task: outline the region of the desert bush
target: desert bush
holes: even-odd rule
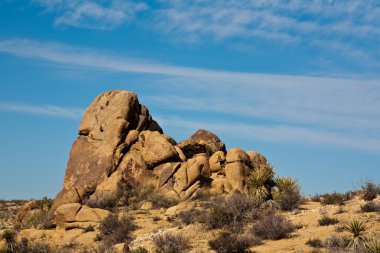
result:
[[[53,202],[53,199],[51,199],[47,197],[44,197],[38,200],[37,201],[38,208],[42,210],[50,210],[52,206]]]
[[[247,252],[245,251],[252,246],[262,244],[262,243],[261,239],[251,235],[232,234],[228,232],[223,232],[215,238],[211,240],[208,242],[210,247],[214,250],[219,253],[228,253],[232,252],[241,253]]]
[[[318,249],[313,249],[308,252],[309,253],[320,253],[322,252]]]
[[[199,188],[191,198],[192,200],[207,201],[211,199],[211,198],[215,196],[215,194],[211,192],[209,188],[203,189],[205,188]]]
[[[321,204],[324,205],[342,205],[347,201],[351,199],[351,195],[350,193],[346,193],[344,194],[335,192],[330,194],[325,194],[321,196]]]
[[[112,210],[116,207],[121,206],[126,206],[132,209],[139,209],[142,202],[145,201],[152,201],[154,208],[167,208],[178,204],[178,201],[166,198],[162,195],[157,193],[153,186],[135,186],[128,182],[122,182],[118,184],[118,191],[115,197],[111,198],[108,196],[98,196],[97,200],[89,199],[84,203],[87,205],[94,208],[100,208],[105,209]]]
[[[339,220],[335,218],[330,217],[327,215],[322,215],[322,216],[318,221],[319,225],[322,226],[326,226],[333,225],[339,223]]]
[[[31,243],[28,247],[28,250],[21,253],[48,253],[53,252],[53,251],[49,245],[45,243],[41,242],[33,242],[35,243]]]
[[[176,200],[169,199],[160,194],[158,194],[153,186],[139,186],[135,187],[127,185],[122,188],[122,196],[123,202],[126,202],[126,205],[132,207],[132,209],[139,209],[141,202],[146,201],[152,201],[154,208],[167,208],[178,204],[178,201]]]
[[[105,209],[111,211],[112,211],[117,207],[118,199],[116,198],[110,198],[107,196],[97,196],[97,198],[95,199],[86,199],[88,200],[84,201],[84,204],[92,208],[96,208]]]
[[[153,244],[154,244],[156,248],[158,253],[178,253],[183,252],[190,248],[190,246],[186,238],[179,234],[175,235],[169,234],[165,234],[163,235],[159,235],[153,239]]]
[[[268,199],[271,197],[271,193],[272,189],[275,185],[274,178],[275,173],[274,172],[273,166],[268,163],[264,163],[266,164],[258,164],[253,171],[252,169],[246,179],[246,184],[249,191],[251,195],[263,201]]]
[[[194,223],[198,220],[198,216],[201,214],[195,210],[190,210],[182,212],[178,215],[182,222],[188,225]]]
[[[239,230],[242,228],[241,223],[245,220],[252,218],[255,212],[257,212],[258,202],[256,202],[254,198],[244,194],[237,194],[237,193],[226,199],[222,197],[217,197],[210,200],[210,209],[204,221],[210,229],[225,227],[233,231]]]
[[[295,226],[288,220],[283,216],[278,214],[272,214],[274,215],[270,215],[266,216],[262,219],[254,223],[253,229],[253,233],[257,236],[263,239],[279,240],[280,239],[287,237],[295,230]]]
[[[367,201],[371,201],[377,197],[377,194],[379,194],[379,191],[378,186],[377,186],[371,181],[366,181],[362,187],[363,191],[363,199]]]
[[[311,201],[316,202],[320,202],[321,200],[321,195],[317,194],[314,195],[310,197]]]
[[[345,236],[340,236],[336,234],[332,234],[331,236],[327,238],[324,244],[327,248],[332,249],[345,249],[349,246],[350,242],[351,241],[349,237]]]
[[[3,253],[15,253],[19,248],[19,246],[16,241],[16,234],[14,231],[8,230],[6,230],[2,233],[1,238],[1,239],[5,241],[5,244],[3,248],[0,252]]]
[[[95,231],[94,226],[92,225],[88,225],[84,230],[84,232],[91,232]]]
[[[366,204],[361,205],[361,211],[364,212],[375,212],[380,211],[380,205],[372,201],[369,201],[365,203]]]
[[[281,209],[285,211],[291,211],[296,208],[298,207],[301,202],[302,197],[300,193],[300,188],[296,180],[292,178],[288,177],[280,177],[276,179],[276,185],[277,191],[273,193],[273,199],[277,202],[278,202]]]
[[[148,250],[142,247],[139,247],[133,250],[130,250],[130,253],[148,253]]]
[[[156,222],[157,221],[161,220],[162,218],[158,216],[154,216],[153,215],[152,220]]]
[[[308,245],[315,248],[322,248],[323,246],[323,242],[319,239],[310,239],[305,243]]]
[[[22,225],[23,228],[32,228],[30,227],[41,229],[49,229],[54,227],[52,214],[51,213],[49,208],[49,210],[43,209],[37,209],[36,212],[31,215]]]
[[[100,227],[99,228],[100,232],[100,236],[106,245],[111,245],[119,243],[128,242],[132,239],[130,234],[134,229],[135,231],[136,227],[130,218],[126,216],[119,218],[115,215],[110,215],[100,223]]]
[[[364,251],[366,253],[380,253],[380,241],[378,240],[374,240],[370,241],[365,244]]]

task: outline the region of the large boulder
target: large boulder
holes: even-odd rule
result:
[[[209,162],[210,171],[213,173],[214,173],[218,172],[222,170],[226,161],[226,157],[224,152],[222,151],[217,151],[210,157]]]
[[[126,91],[111,90],[98,96],[91,104],[85,112],[79,128],[79,136],[72,146],[64,180],[63,188],[55,199],[52,209],[54,210],[62,204],[84,202],[100,183],[107,179],[115,170],[124,155],[128,150],[129,146],[135,141],[136,131],[132,135],[128,135],[131,130],[141,131],[148,130],[163,132],[157,123],[153,120],[145,106],[139,104],[136,94]]]
[[[239,148],[231,148],[227,153],[226,158],[226,162],[229,163],[238,162],[238,161],[242,162],[248,166],[251,166],[251,163],[250,158],[246,152],[243,149]]]
[[[72,229],[76,228],[85,229],[89,226],[95,226],[93,227],[99,226],[100,222],[112,214],[107,210],[96,208],[91,208],[87,206],[76,203],[71,203],[69,204],[64,204],[58,207],[55,211],[55,222],[57,226],[57,229]]]
[[[230,192],[232,191],[236,191],[243,192],[244,190],[245,184],[245,180],[247,176],[249,171],[249,167],[246,166],[246,164],[240,161],[237,161],[232,163],[228,163],[225,167],[226,181],[227,179],[226,191]]]
[[[259,165],[265,164],[267,163],[267,159],[262,155],[259,153],[255,151],[248,151],[247,153],[250,159],[252,167],[255,168]]]
[[[138,142],[132,146],[132,149],[136,149],[140,152],[143,159],[148,167],[152,168],[160,164],[167,162],[172,162],[181,161],[181,160],[173,144],[175,144],[175,141],[169,137],[160,133],[156,131],[144,131],[140,133]]]
[[[218,136],[208,131],[201,129],[188,138],[179,143],[178,146],[183,152],[187,158],[191,158],[196,154],[202,153],[206,153],[210,156],[217,151],[221,151],[225,152],[225,144],[220,140]]]

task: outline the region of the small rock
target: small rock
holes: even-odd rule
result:
[[[144,201],[140,207],[141,210],[149,210],[153,208],[153,203],[150,201]]]

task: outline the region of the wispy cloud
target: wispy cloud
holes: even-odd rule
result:
[[[303,140],[310,143],[334,144],[351,148],[375,150],[379,147],[380,139],[380,80],[353,79],[261,74],[224,71],[168,65],[144,59],[136,59],[91,49],[73,47],[66,45],[25,40],[14,39],[0,41],[0,51],[19,56],[46,61],[72,67],[85,68],[92,70],[101,70],[107,72],[153,74],[155,78],[150,87],[154,95],[142,94],[142,100],[156,108],[165,108],[178,115],[186,111],[191,115],[203,112],[223,119],[223,123],[218,121],[225,129],[233,130],[240,135],[247,125],[254,125],[248,129],[256,131],[254,136],[262,135],[271,140],[285,141],[292,140],[296,141]],[[230,124],[237,129],[229,129]],[[265,124],[257,126],[257,122]],[[246,125],[236,126],[241,123]]]
[[[370,36],[374,38],[380,34],[379,19],[380,7],[377,1],[372,0],[368,1],[344,0],[323,1],[317,0],[306,1],[292,0],[288,1],[274,0],[251,1],[247,0],[239,1],[229,1],[225,0],[217,1],[194,1],[190,2],[184,1],[164,1],[158,13],[160,28],[170,32],[180,33],[184,35],[190,34],[200,39],[205,36],[212,36],[218,39],[223,39],[237,37],[260,37],[266,39],[278,39],[292,42],[312,40],[318,37],[323,38],[336,38],[350,36],[357,38],[366,38]]]
[[[118,0],[106,1],[99,1],[81,0],[77,1],[63,0],[34,0],[35,3],[45,8],[47,11],[56,13],[57,16],[54,22],[57,25],[66,25],[83,28],[92,29],[107,30],[115,28],[126,22],[131,21],[138,12],[147,8],[147,6],[143,3],[138,3],[131,1],[122,1]]]
[[[377,0],[360,1],[354,0],[312,0],[308,1],[292,0],[285,1],[281,0],[231,1],[225,0],[215,1],[211,0],[197,1],[158,0],[147,3],[128,0],[112,0],[108,1],[98,0],[81,0],[77,1],[63,0],[30,0],[38,5],[43,7],[46,11],[55,14],[54,23],[58,25],[66,25],[83,28],[108,30],[113,29],[125,23],[131,23],[141,29],[157,31],[157,34],[171,41],[179,42],[183,45],[196,43],[221,44],[240,50],[248,48],[244,51],[251,52],[253,48],[261,52],[264,44],[268,48],[306,52],[310,55],[307,63],[322,70],[335,68],[339,71],[350,69],[366,71],[368,73],[378,73],[380,68],[380,6]],[[330,66],[325,66],[325,62],[331,62]],[[135,19],[140,12],[144,14]]]
[[[359,69],[369,68],[378,70],[380,65],[380,56],[378,52],[380,43],[380,6],[378,1],[334,0],[329,1],[321,0],[301,1],[297,0],[281,1],[283,0],[233,1],[224,0],[218,1],[207,0],[203,1],[182,1],[170,0],[163,3],[154,15],[155,27],[160,34],[166,33],[168,38],[183,43],[210,43],[210,41],[228,44],[234,47],[236,43],[248,45],[254,48],[262,48],[262,44],[275,48],[279,46],[297,51],[296,49],[311,52],[317,50],[318,54],[313,57],[325,58],[341,63],[345,60]]]
[[[20,103],[0,102],[0,111],[14,112],[21,113],[40,115],[56,117],[72,119],[76,120],[80,119],[85,109],[79,108],[69,108],[52,105],[37,105]]]
[[[258,140],[277,142],[286,142],[284,143],[295,142],[300,144],[311,143],[322,145],[332,145],[338,147],[351,148],[378,152],[380,149],[380,141],[377,139],[366,137],[362,137],[346,135],[341,133],[315,129],[304,127],[300,127],[280,124],[271,126],[265,125],[256,125],[237,122],[216,121],[204,120],[192,120],[176,117],[166,117],[156,117],[161,125],[175,129],[188,129],[192,131],[199,129],[207,129],[214,132],[246,141],[250,141],[254,142]]]

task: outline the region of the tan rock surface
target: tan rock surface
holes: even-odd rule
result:
[[[252,166],[254,167],[259,164],[263,164],[267,163],[267,159],[262,155],[259,153],[255,151],[248,151],[247,153],[250,158]]]
[[[227,153],[226,157],[226,161],[227,163],[240,162],[238,161],[242,162],[248,166],[251,166],[250,158],[246,152],[243,149],[239,148],[231,148]]]
[[[228,188],[227,189],[234,191],[236,190],[242,192],[244,191],[245,180],[248,173],[249,169],[243,162],[237,161],[238,162],[229,163],[225,166],[225,170]]]
[[[202,153],[206,153],[209,155],[211,155],[217,151],[225,151],[225,146],[223,142],[214,134],[208,131],[201,129],[188,138],[179,143],[178,146],[183,152],[188,159],[194,156],[194,154]]]
[[[82,119],[79,129],[79,137],[74,143],[71,150],[65,176],[63,188],[55,199],[53,206],[54,211],[60,205],[68,203],[79,203],[84,201],[90,193],[94,192],[97,186],[111,175],[117,167],[122,158],[129,147],[134,141],[138,132],[148,129],[162,132],[162,130],[149,114],[149,112],[145,106],[139,104],[136,94],[130,92],[113,90],[99,95],[86,110]],[[129,136],[128,134],[131,130],[135,130]]]
[[[225,155],[223,151],[217,151],[210,157],[209,162],[210,171],[214,173],[222,170],[225,163],[226,159]]]

